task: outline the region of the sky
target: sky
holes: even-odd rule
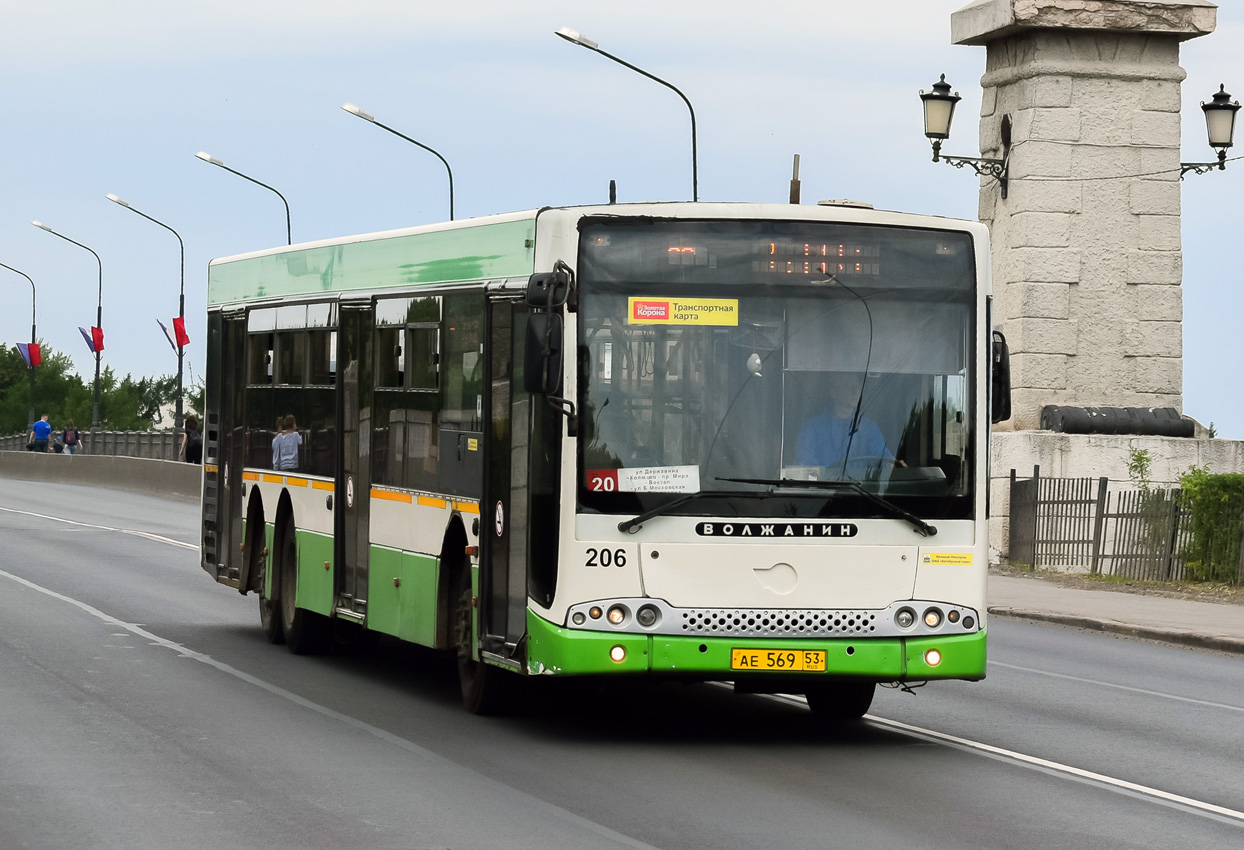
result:
[[[800,154],[803,201],[848,197],[888,209],[975,219],[979,184],[972,173],[932,163],[918,96],[943,74],[963,97],[945,154],[979,156],[976,141],[985,48],[952,45],[949,16],[969,0],[493,0],[262,0],[192,3],[169,0],[0,0],[0,92],[7,107],[0,143],[0,262],[26,272],[36,283],[38,336],[91,376],[93,359],[77,329],[94,324],[100,271],[90,253],[30,225],[38,219],[101,257],[105,363],[123,377],[175,373],[177,360],[156,323],[177,315],[181,268],[174,234],[105,199],[110,192],[176,230],[184,241],[188,380],[202,378],[208,260],[285,244],[285,210],[276,194],[195,158],[199,150],[280,191],[290,205],[293,241],[302,242],[436,222],[449,218],[446,168],[436,157],[340,109],[347,101],[443,154],[453,169],[456,217],[607,201],[609,180],[617,180],[619,202],[691,198],[690,120],[686,105],[670,90],[553,34],[561,26],[579,30],[607,51],[679,87],[696,109],[700,200],[786,202],[794,154]],[[1244,161],[1183,183],[1184,411],[1229,439],[1244,439],[1244,279],[1238,249],[1244,230]],[[1212,160],[1199,104],[1225,83],[1229,92],[1244,97],[1244,1],[1220,3],[1217,33],[1183,44],[1183,161]],[[0,268],[0,344],[26,341],[30,331],[30,285]]]

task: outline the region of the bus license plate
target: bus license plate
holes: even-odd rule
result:
[[[777,650],[732,648],[731,653],[731,669],[746,671],[801,671],[824,672],[826,668],[826,652],[822,650]]]

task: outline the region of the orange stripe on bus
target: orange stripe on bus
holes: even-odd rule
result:
[[[267,474],[266,473],[262,475],[262,481],[269,483],[284,483],[284,476]]]
[[[335,487],[334,483],[326,481],[311,481],[311,488],[318,490],[334,491]]]
[[[417,496],[417,505],[433,507],[442,509],[446,507],[448,503],[443,499],[424,496]]]
[[[286,484],[292,486],[305,487],[309,484],[308,479],[296,477],[287,477],[284,479]]]
[[[371,489],[371,497],[376,499],[401,502],[409,503],[413,500],[411,494],[377,489]]]
[[[477,514],[480,512],[478,504],[463,502],[454,502],[454,508],[464,513]]]
[[[251,481],[257,481],[261,480],[260,474],[251,472],[243,472],[243,479]]]
[[[205,464],[204,466],[205,472],[212,474],[216,473],[218,470],[217,464]]]

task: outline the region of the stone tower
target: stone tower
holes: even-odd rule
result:
[[[1014,416],[1008,426],[1017,430],[1038,429],[1043,405],[1182,408],[1182,254],[1180,224],[1181,42],[1214,31],[1217,6],[1205,0],[976,0],[952,15],[953,42],[987,47],[979,144],[984,157],[1010,157],[1007,199],[991,179],[982,184],[979,218],[992,227],[995,322],[1007,336],[1012,356]]]

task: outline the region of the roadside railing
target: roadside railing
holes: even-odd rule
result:
[[[84,454],[93,455],[180,460],[180,445],[176,442],[172,431],[92,431],[81,430],[79,436]],[[22,451],[27,449],[28,433],[0,437],[0,451]]]
[[[1021,479],[1011,470],[1009,559],[1012,563],[1044,569],[1096,574],[1151,581],[1180,581],[1190,578],[1188,556],[1192,535],[1191,516],[1180,497],[1180,489],[1113,489],[1107,478],[1043,478],[1036,466],[1030,479]],[[1244,584],[1244,514],[1233,534],[1241,543],[1228,567],[1236,584]]]

